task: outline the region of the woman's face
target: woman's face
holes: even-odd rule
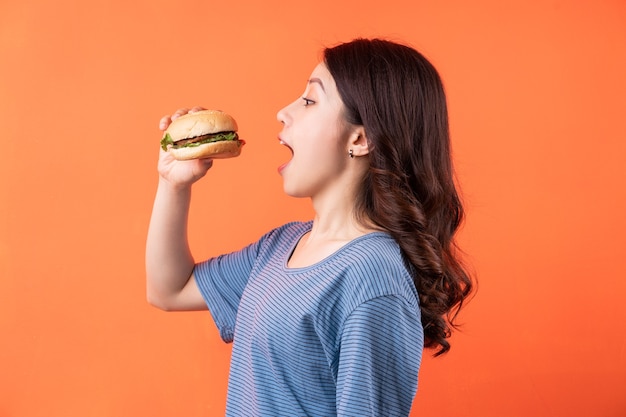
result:
[[[296,197],[313,197],[332,188],[333,184],[337,184],[348,162],[348,141],[350,126],[344,119],[344,107],[331,74],[322,62],[312,72],[302,96],[278,112],[277,118],[284,125],[279,137],[280,142],[292,150],[292,159],[278,168],[283,178],[284,189],[287,194]]]

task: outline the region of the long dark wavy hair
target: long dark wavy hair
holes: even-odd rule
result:
[[[449,338],[458,313],[473,289],[473,280],[460,260],[454,236],[464,217],[464,211],[456,188],[451,154],[446,97],[440,76],[432,64],[421,54],[411,47],[382,39],[356,39],[324,50],[324,62],[334,79],[346,109],[346,118],[349,123],[363,126],[368,140],[370,165],[357,198],[357,213],[391,234],[399,245],[408,268],[412,273],[419,296],[426,347],[436,349],[435,357],[450,350]]]

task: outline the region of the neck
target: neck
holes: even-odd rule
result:
[[[324,195],[316,196],[312,198],[312,202],[315,213],[313,224],[309,239],[332,240],[343,240],[348,241],[362,235],[370,232],[375,229],[367,219],[359,219],[355,210],[356,192],[356,187],[348,187],[344,186],[335,188],[340,192],[329,192]]]
[[[315,212],[314,220],[309,239],[318,240],[337,240],[348,241],[374,230],[379,230],[369,219],[357,213],[356,208],[357,195],[360,191],[366,172],[369,168],[369,160],[363,157],[347,160],[345,168],[341,174],[311,197],[312,204]]]

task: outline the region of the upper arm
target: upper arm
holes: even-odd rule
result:
[[[337,415],[367,415],[408,416],[412,403],[417,387],[417,378],[423,350],[423,333],[419,311],[399,297],[393,296],[385,296],[368,301],[360,306],[347,318],[342,331],[337,381]]]
[[[149,302],[156,307],[165,311],[194,311],[207,310],[208,308],[206,303],[198,287],[194,273],[192,272],[184,287],[178,292],[169,296],[165,299],[159,297],[149,296]]]
[[[176,311],[190,311],[207,310],[208,308],[206,303],[198,287],[195,275],[192,271],[191,277],[175,299]]]
[[[256,255],[258,243],[254,243],[238,251],[210,258],[195,264],[183,287],[163,297],[159,294],[148,301],[159,308],[166,311],[187,311],[210,310],[211,305],[218,306],[225,303],[235,308],[246,284],[248,276]]]

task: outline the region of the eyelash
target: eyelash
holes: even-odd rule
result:
[[[307,98],[303,98],[305,97],[301,98],[303,99],[305,103],[304,104],[305,107],[315,103],[314,101]]]

